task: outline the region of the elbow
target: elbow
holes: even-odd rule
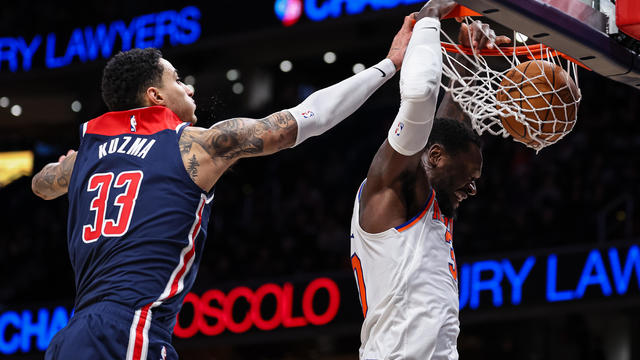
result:
[[[45,200],[49,200],[52,199],[43,192],[41,190],[39,187],[39,180],[38,175],[37,175],[33,177],[31,187],[33,193],[37,196]]]

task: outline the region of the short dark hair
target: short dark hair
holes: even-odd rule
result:
[[[102,80],[102,96],[105,103],[110,111],[118,111],[127,110],[143,106],[142,101],[142,93],[149,86],[156,86],[161,83],[162,79],[163,68],[159,61],[163,54],[158,49],[152,48],[147,48],[145,49],[132,49],[124,52],[120,52],[110,59],[104,69]]]
[[[427,150],[435,143],[442,145],[447,152],[453,155],[455,155],[462,151],[467,151],[470,144],[475,144],[478,148],[482,149],[482,141],[480,137],[471,127],[460,121],[447,118],[436,118],[433,125],[426,148]]]

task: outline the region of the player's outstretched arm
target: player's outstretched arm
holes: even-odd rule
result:
[[[332,86],[317,91],[293,108],[281,111],[259,120],[243,119],[232,119],[213,126],[211,130],[214,141],[218,139],[234,139],[228,144],[222,149],[215,147],[215,155],[233,160],[237,157],[246,157],[266,155],[300,144],[308,138],[322,134],[343,120],[354,112],[381,86],[392,77],[401,66],[412,31],[414,22],[411,16],[406,16],[400,30],[393,39],[388,55],[384,60],[373,66]]]
[[[48,164],[39,172],[33,176],[32,183],[32,191],[38,196],[46,200],[54,199],[67,193],[69,182],[74,167],[77,151],[69,150],[67,154],[60,157],[58,162]]]
[[[392,77],[402,64],[406,48],[410,39],[414,22],[412,17],[406,17],[402,27],[393,40],[387,57],[379,63],[329,87],[317,91],[295,107],[275,113],[262,119],[235,118],[218,123],[208,129],[186,128],[181,136],[180,145],[185,166],[191,177],[201,188],[209,190],[227,168],[240,158],[268,155],[283,149],[293,147],[314,136],[322,134],[352,114],[381,86]]]

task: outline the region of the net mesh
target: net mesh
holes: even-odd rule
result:
[[[472,126],[480,135],[486,132],[504,137],[512,136],[514,140],[538,151],[560,140],[574,128],[581,95],[578,87],[577,66],[573,61],[565,59],[565,55],[541,44],[517,47],[512,45],[479,52],[475,49],[462,47],[456,43],[443,30],[442,34],[449,42],[443,42],[443,76],[442,87],[449,92],[452,98],[470,118]],[[503,59],[501,70],[491,69],[487,55],[497,56]],[[544,60],[545,62],[522,63],[530,60]],[[514,33],[513,39],[520,34]],[[495,60],[491,61],[495,68]],[[465,21],[469,24],[468,17]]]

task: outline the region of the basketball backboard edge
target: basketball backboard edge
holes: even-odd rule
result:
[[[536,41],[569,55],[597,73],[640,90],[640,56],[628,48],[620,44],[607,34],[606,29],[607,23],[606,16],[597,10],[583,4],[577,0],[455,0],[460,4],[481,14],[489,19],[523,34]]]

